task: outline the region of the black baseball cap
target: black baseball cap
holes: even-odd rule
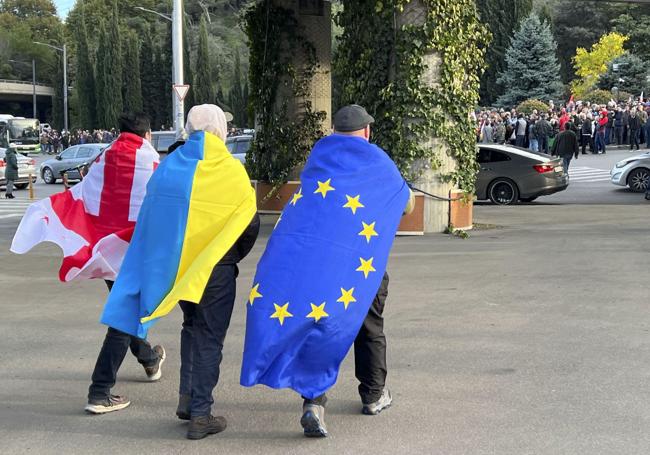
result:
[[[354,104],[341,107],[334,116],[334,131],[345,132],[357,131],[363,129],[370,124],[374,123],[374,118],[368,114],[366,109],[359,105]]]

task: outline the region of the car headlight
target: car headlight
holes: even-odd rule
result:
[[[623,161],[616,163],[615,167],[618,168],[622,168],[633,162],[638,161],[636,160],[626,160],[624,161]]]

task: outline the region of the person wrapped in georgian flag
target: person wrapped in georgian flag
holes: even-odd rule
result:
[[[39,243],[48,241],[57,244],[63,251],[64,258],[59,272],[59,279],[64,282],[80,279],[98,278],[115,281],[130,241],[145,193],[148,181],[159,162],[159,156],[148,140],[133,133],[123,132],[93,163],[84,179],[70,190],[54,195],[30,205],[22,219],[11,245],[11,251],[23,255]]]

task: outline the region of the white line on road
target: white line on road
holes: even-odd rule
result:
[[[14,214],[0,215],[0,219],[5,219],[18,217],[22,217],[24,215],[21,213],[12,213]]]

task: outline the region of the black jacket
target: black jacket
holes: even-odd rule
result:
[[[636,131],[641,129],[641,121],[638,115],[634,115],[636,116],[630,116],[629,119],[629,126],[630,130]]]
[[[231,248],[218,263],[220,265],[231,265],[236,264],[246,257],[254,245],[258,236],[260,228],[260,219],[258,213],[256,213],[248,226],[240,236],[239,238]]]
[[[552,155],[557,155],[562,157],[574,155],[577,159],[579,151],[579,145],[578,141],[577,136],[572,130],[566,130],[558,134],[553,145],[552,151]]]

